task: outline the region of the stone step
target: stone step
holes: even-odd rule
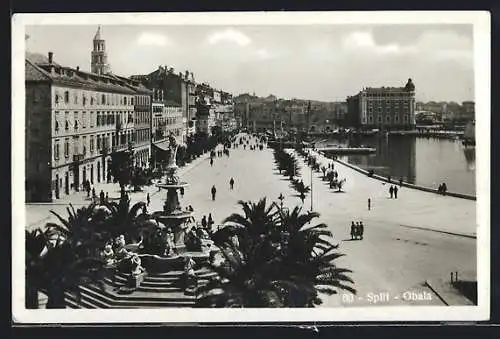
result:
[[[193,305],[195,301],[193,297],[184,295],[183,291],[170,291],[167,293],[156,293],[161,295],[155,295],[155,293],[149,293],[138,290],[129,295],[118,294],[118,292],[108,290],[102,291],[97,287],[91,286],[81,286],[83,296],[91,295],[95,299],[99,299],[110,307],[123,306],[138,306],[136,307],[144,306],[167,307],[186,305]]]
[[[65,299],[66,301],[71,300],[69,301],[81,307],[78,308],[96,309],[105,308],[109,308],[108,305],[97,299],[91,296],[88,296],[83,292],[82,292],[79,301],[77,297],[69,293],[65,293]]]

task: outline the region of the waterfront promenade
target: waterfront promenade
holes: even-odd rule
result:
[[[404,301],[398,296],[407,291],[430,291],[421,284],[427,280],[446,279],[451,271],[458,271],[460,275],[475,276],[476,268],[476,242],[473,237],[476,231],[475,201],[450,197],[404,188],[400,189],[397,199],[389,199],[388,185],[336,163],[335,167],[339,173],[339,178],[346,178],[345,193],[334,193],[321,178],[321,173],[313,173],[313,209],[321,214],[316,223],[325,222],[334,234],[334,241],[340,244],[339,251],[347,255],[338,261],[339,266],[351,269],[358,295],[351,304],[343,302],[341,294],[323,298],[326,306],[357,306],[376,305],[368,299],[370,293],[388,292],[392,298],[375,306],[387,304],[394,305],[402,304],[439,305],[443,304],[435,295],[431,301]],[[285,196],[284,205],[291,208],[302,203],[289,185],[289,181],[275,169],[272,149],[252,150],[240,148],[230,150],[230,156],[216,157],[212,168],[206,154],[180,171],[182,179],[190,184],[181,200],[182,206],[193,205],[196,221],[211,212],[216,224],[221,223],[224,218],[235,212],[242,213],[238,200],[250,200],[254,202],[263,197],[267,197],[269,202],[276,201],[281,192]],[[26,214],[31,227],[40,226],[46,222],[43,218],[49,217],[49,209],[64,211],[66,205],[26,205]],[[365,239],[361,241],[349,241],[350,221],[362,221],[365,225]],[[151,202],[150,211],[161,210],[166,193],[150,186]],[[302,161],[301,173],[305,184],[310,185],[310,170]],[[132,202],[146,200],[146,191],[130,194]],[[109,184],[110,197],[119,197],[118,184]],[[216,201],[212,201],[209,191],[213,184],[217,189]],[[310,208],[310,194],[304,202],[304,212]],[[235,190],[230,190],[229,181],[232,176],[235,181]],[[367,203],[368,196],[372,202],[372,209],[368,212]],[[323,161],[332,162],[324,157]]]

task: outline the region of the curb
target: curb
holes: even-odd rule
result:
[[[435,285],[431,280],[426,280],[423,284],[427,287],[447,306],[474,306],[476,305],[462,294],[456,290],[451,285],[449,291],[446,291],[446,289],[440,289],[439,284]]]
[[[418,190],[423,191],[430,193],[439,194],[436,189],[431,188],[408,183],[403,181],[402,186],[405,187]],[[346,162],[338,159],[330,159],[330,160],[334,161],[354,170],[367,176],[369,176],[369,172],[361,168]],[[460,193],[446,192],[446,196],[449,196],[464,199],[476,201],[478,197],[474,196]],[[371,178],[384,182],[387,182],[387,178],[381,176],[376,174],[372,174]],[[317,154],[329,159],[326,155],[321,152],[316,152]],[[400,182],[396,181],[393,183],[399,185]]]
[[[443,298],[429,282],[427,279],[424,283],[424,285],[428,287],[446,306],[450,306],[448,302]]]

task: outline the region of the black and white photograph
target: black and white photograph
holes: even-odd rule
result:
[[[13,321],[34,323],[171,322],[485,320],[489,317],[490,65],[490,18],[487,12],[236,12],[228,13],[16,14],[13,18],[13,59],[12,216]]]

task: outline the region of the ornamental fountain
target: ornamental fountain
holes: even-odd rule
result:
[[[174,136],[170,134],[169,139],[169,149],[170,151],[168,164],[166,168],[166,176],[165,181],[157,184],[156,187],[167,190],[166,200],[163,206],[163,211],[157,211],[153,213],[153,217],[159,222],[172,230],[174,234],[174,251],[179,254],[185,252],[185,235],[189,228],[193,226],[193,216],[194,212],[186,209],[182,209],[179,200],[178,191],[190,185],[187,182],[181,181],[177,173],[179,168],[176,163],[176,157],[179,146]]]

